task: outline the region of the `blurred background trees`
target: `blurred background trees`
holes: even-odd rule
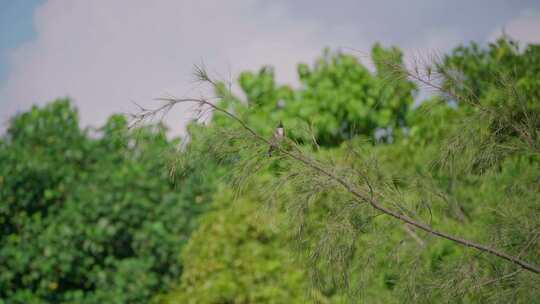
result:
[[[0,270],[0,298],[7,303],[145,303],[156,292],[164,289],[177,279],[183,268],[178,256],[196,225],[197,217],[207,209],[210,194],[217,184],[210,179],[203,179],[200,171],[207,165],[201,165],[170,175],[167,169],[179,142],[166,139],[163,126],[150,126],[128,131],[126,118],[113,115],[105,125],[95,130],[83,130],[79,128],[78,115],[67,100],[60,100],[14,117],[0,145],[0,223],[1,227]]]
[[[167,138],[162,125],[146,125],[131,130],[122,116],[112,116],[102,128],[80,130],[76,112],[65,99],[15,116],[0,143],[0,242],[0,303],[144,303],[150,301],[165,303],[406,303],[530,303],[539,298],[540,277],[505,261],[461,247],[385,217],[365,206],[352,208],[350,198],[307,173],[301,187],[281,181],[290,174],[303,174],[304,170],[279,158],[268,159],[265,148],[248,144],[237,126],[224,115],[216,114],[205,124],[194,122],[188,126],[189,143]],[[243,119],[259,133],[269,138],[279,121],[284,122],[286,133],[304,152],[337,168],[368,173],[386,206],[446,232],[492,246],[531,262],[540,265],[540,186],[539,91],[540,54],[538,45],[521,46],[504,38],[484,48],[474,44],[459,47],[430,66],[413,67],[407,76],[400,49],[375,45],[370,53],[376,70],[370,71],[354,55],[327,51],[312,65],[298,64],[299,87],[276,84],[271,66],[241,74],[238,81],[246,99],[226,93],[218,103]],[[419,87],[426,86],[421,80],[441,87],[438,93],[413,106]],[[220,83],[216,90],[227,90]]]

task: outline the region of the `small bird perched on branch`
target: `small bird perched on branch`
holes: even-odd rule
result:
[[[270,146],[268,151],[268,155],[269,157],[272,156],[272,152],[277,149],[280,140],[281,141],[283,139],[284,135],[284,130],[282,122],[280,120],[279,124],[274,132],[274,133],[271,139],[270,140]]]

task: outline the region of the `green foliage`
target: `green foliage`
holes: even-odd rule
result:
[[[534,217],[540,211],[539,188],[530,186],[540,178],[539,163],[522,156],[509,157],[498,167],[489,168],[481,176],[466,171],[454,172],[451,167],[440,166],[439,151],[444,148],[444,141],[427,141],[414,139],[425,134],[432,136],[440,132],[428,133],[422,129],[432,126],[441,120],[440,110],[435,110],[430,118],[426,120],[419,133],[395,144],[370,148],[365,151],[377,163],[379,179],[383,178],[383,185],[375,184],[386,206],[396,209],[441,231],[489,245],[537,264],[539,245],[536,240],[539,222]],[[537,289],[532,286],[539,283],[538,276],[492,256],[481,255],[454,243],[439,239],[415,229],[408,229],[401,223],[382,218],[368,230],[356,231],[360,236],[357,253],[352,262],[362,264],[352,272],[352,282],[364,282],[361,288],[366,302],[399,303],[405,300],[414,303],[446,302],[451,303],[528,303],[539,297]],[[456,109],[447,109],[444,124],[458,123],[460,117],[455,114]],[[392,277],[392,286],[381,285],[381,277]],[[353,158],[350,165],[359,161]],[[373,290],[378,291],[370,295]]]
[[[445,85],[457,90],[460,96],[475,97],[478,101],[483,100],[495,90],[499,90],[510,83],[516,85],[516,91],[525,96],[530,96],[536,99],[540,98],[539,80],[540,70],[540,45],[531,44],[520,48],[519,42],[502,37],[495,42],[489,44],[487,48],[482,48],[474,42],[467,46],[460,46],[454,49],[452,53],[445,56],[439,68],[445,77]]]
[[[179,289],[159,299],[161,303],[305,303],[310,301],[310,293],[321,301],[328,301],[320,292],[311,290],[305,271],[295,261],[288,247],[287,234],[270,221],[267,213],[260,212],[264,207],[264,200],[254,195],[246,194],[234,201],[231,190],[221,189],[216,195],[212,210],[205,215],[198,230],[193,235],[183,253],[185,269]]]
[[[232,107],[247,123],[264,134],[270,134],[280,120],[288,127],[288,136],[302,142],[308,142],[312,140],[311,136],[306,134],[307,129],[316,135],[319,146],[335,146],[356,135],[361,134],[373,137],[376,130],[382,128],[400,128],[406,125],[405,115],[413,100],[413,95],[416,89],[414,84],[405,79],[390,81],[389,74],[402,68],[402,55],[400,50],[394,47],[386,49],[377,44],[373,49],[372,57],[377,64],[377,70],[374,75],[353,56],[349,54],[325,52],[312,67],[300,63],[297,68],[301,86],[294,90],[287,86],[280,86],[275,83],[273,71],[270,67],[263,67],[258,73],[246,72],[242,73],[239,79],[239,83],[247,99],[247,105],[240,103],[236,97],[226,98],[226,109]],[[221,118],[228,118],[219,116],[214,122],[225,127],[227,122],[221,122]],[[392,62],[385,65],[381,62],[388,60]]]
[[[204,171],[205,166],[198,164],[196,169],[178,171],[170,176],[167,169],[178,142],[167,140],[161,126],[149,126],[134,131],[128,130],[126,120],[120,116],[113,116],[93,135],[79,129],[77,113],[65,99],[40,108],[36,107],[13,118],[0,146],[0,243],[0,303],[144,303],[156,292],[164,289],[180,275],[182,268],[178,255],[195,226],[197,216],[206,209],[206,203],[215,184],[210,181],[201,184],[201,175],[192,173],[199,170]]]
[[[522,49],[517,42],[502,37],[484,49],[473,43],[469,46],[456,48],[451,55],[447,55],[439,67],[443,77],[443,84],[457,99],[458,105],[469,114],[464,125],[460,127],[462,134],[457,135],[452,149],[459,154],[471,153],[474,158],[469,169],[479,172],[499,163],[507,156],[517,154],[538,157],[540,149],[540,81],[540,45],[529,45]]]
[[[77,112],[64,100],[15,116],[0,143],[0,303],[143,303],[152,300],[163,303],[532,303],[540,297],[540,277],[507,262],[434,236],[386,216],[344,191],[342,185],[317,171],[277,153],[269,158],[266,145],[257,141],[224,114],[215,113],[208,125],[193,123],[188,126],[190,142],[178,151],[178,141],[166,139],[162,125],[129,130],[123,117],[114,116],[92,135],[78,127]],[[539,45],[520,46],[504,38],[484,48],[474,44],[458,47],[437,66],[446,95],[434,96],[411,109],[417,87],[406,78],[400,49],[374,46],[371,54],[376,70],[372,73],[353,56],[326,51],[312,66],[298,64],[299,88],[276,84],[272,68],[242,73],[238,80],[247,101],[231,95],[222,83],[217,85],[218,104],[237,115],[262,136],[270,137],[279,120],[283,121],[287,138],[282,147],[305,156],[338,177],[348,180],[365,195],[372,195],[383,206],[442,231],[495,248],[539,265],[540,164]]]
[[[539,160],[535,150],[537,112],[535,94],[522,87],[517,95],[514,81],[497,86],[487,80],[480,90],[484,95],[470,103],[449,104],[445,94],[433,97],[414,109],[409,109],[415,88],[409,81],[393,82],[404,77],[401,64],[401,53],[396,49],[385,49],[375,46],[372,54],[377,70],[374,76],[348,55],[326,55],[312,68],[300,64],[301,87],[295,90],[275,86],[271,69],[266,68],[258,74],[245,74],[242,82],[248,101],[246,105],[232,97],[222,103],[267,137],[278,120],[283,120],[288,137],[299,141],[301,150],[333,173],[352,181],[368,195],[370,190],[361,176],[365,175],[381,204],[442,231],[485,244],[538,264],[538,200]],[[304,259],[311,278],[316,284],[312,288],[328,295],[339,295],[354,302],[379,303],[505,303],[509,302],[528,303],[538,298],[538,277],[496,257],[483,255],[447,240],[443,240],[384,216],[346,194],[341,186],[305,166],[280,158],[270,165],[259,147],[244,145],[247,149],[236,160],[235,166],[247,168],[243,176],[257,176],[252,163],[261,163],[261,172],[272,172],[272,186],[254,184],[257,178],[249,179],[248,192],[258,191],[266,194],[257,199],[241,191],[238,204],[226,215],[232,219],[245,201],[280,201],[288,220],[283,222],[296,239],[298,257]],[[216,279],[208,274],[192,282],[184,277],[177,293],[168,298],[172,302],[193,298],[209,302],[251,302],[250,291],[262,288],[256,285],[227,294],[226,288],[204,293],[191,288]],[[381,145],[369,140],[375,130],[392,127],[392,142]],[[314,136],[324,149],[313,151],[309,147],[310,139],[297,127],[302,124],[313,126]],[[208,228],[190,242],[198,252],[203,251],[212,234]],[[223,282],[235,282],[238,270],[233,267],[223,267]],[[533,51],[515,53],[516,61],[535,62]],[[498,126],[512,127],[517,122],[520,130],[526,130],[527,138],[516,132],[499,132]],[[210,126],[227,129],[228,117],[217,115]],[[350,122],[359,124],[353,133],[345,129],[335,132],[337,125]],[[253,140],[245,133],[229,143],[233,146]],[[454,94],[464,94],[468,102],[473,101],[459,85],[451,88]],[[496,58],[486,57],[483,62],[487,67],[496,66]],[[454,68],[454,73],[474,75],[465,68]],[[214,273],[203,269],[201,262],[194,273]],[[359,109],[367,104],[369,110],[366,115]],[[378,102],[369,108],[370,96]],[[499,75],[505,75],[503,66],[498,66]],[[526,103],[516,96],[530,96]],[[536,81],[523,76],[520,82]],[[450,63],[460,56],[446,57]],[[204,261],[221,259],[207,256]],[[282,217],[269,213],[279,222]],[[280,97],[284,107],[276,106]],[[526,67],[518,67],[524,76]],[[506,73],[515,67],[508,64]],[[477,72],[486,73],[484,66]]]
[[[380,108],[389,110],[391,114],[389,114],[387,123],[380,126],[388,126],[396,128],[406,126],[406,116],[413,101],[414,96],[416,92],[416,87],[414,83],[408,80],[403,70],[406,68],[402,61],[403,54],[397,47],[393,47],[386,49],[377,43],[372,49],[371,57],[376,67],[376,74],[378,81],[383,86],[380,90]]]

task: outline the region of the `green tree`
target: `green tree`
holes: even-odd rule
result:
[[[320,146],[336,146],[345,140],[360,134],[374,138],[376,129],[393,129],[397,132],[406,125],[406,114],[413,101],[416,87],[412,82],[406,79],[391,81],[391,70],[402,66],[402,52],[396,47],[386,49],[377,44],[372,51],[372,56],[378,70],[372,74],[355,56],[338,52],[334,53],[326,50],[311,68],[306,64],[299,64],[297,68],[301,87],[294,90],[288,86],[275,84],[272,67],[265,67],[256,73],[246,71],[240,75],[238,81],[246,97],[246,104],[242,103],[239,98],[225,94],[222,86],[216,90],[219,96],[225,96],[223,108],[231,108],[251,126],[266,135],[270,134],[281,119],[288,130],[288,136],[302,142],[309,142],[313,139],[308,133],[313,132]],[[214,123],[223,127],[227,127],[228,121],[222,122],[220,117],[214,119]],[[392,67],[382,64],[383,61],[391,61]]]
[[[453,99],[466,111],[470,111],[464,134],[455,146],[455,150],[475,150],[473,167],[479,170],[497,164],[507,156],[513,154],[525,154],[536,158],[540,153],[540,108],[538,100],[540,100],[540,45],[529,45],[520,49],[518,42],[502,37],[484,49],[473,43],[469,46],[461,46],[457,48],[440,63],[438,68],[443,78],[443,87],[448,99]]]
[[[264,200],[252,194],[247,193],[235,200],[231,190],[221,189],[213,203],[213,209],[205,215],[198,230],[194,233],[182,254],[185,268],[179,288],[160,299],[160,303],[307,303],[314,297],[325,303],[330,300],[319,291],[311,288],[306,273],[295,259],[290,249],[286,231],[279,230],[279,225],[265,212],[260,212],[264,207]],[[263,182],[265,178],[257,177],[258,181]]]
[[[192,161],[171,175],[167,169],[177,151],[178,141],[166,139],[163,126],[149,126],[129,131],[126,119],[120,116],[112,116],[104,126],[90,134],[89,130],[80,130],[77,111],[65,100],[59,100],[42,108],[36,107],[13,118],[6,133],[0,142],[0,243],[0,303],[145,303],[154,293],[166,289],[183,271],[178,256],[195,226],[197,216],[206,210],[206,204],[215,186],[211,179],[201,182],[206,165]]]
[[[467,82],[453,82],[452,78],[444,79],[440,94],[414,110],[399,107],[370,108],[370,117],[383,117],[391,112],[390,120],[366,119],[377,123],[344,137],[332,132],[333,119],[339,124],[351,117],[364,117],[356,106],[364,106],[368,98],[353,99],[351,109],[342,104],[334,109],[321,100],[340,100],[341,80],[333,68],[340,65],[341,58],[324,60],[312,69],[299,67],[301,77],[312,80],[313,84],[285,94],[292,100],[285,100],[282,108],[273,104],[265,108],[258,105],[257,100],[267,100],[262,104],[278,102],[272,92],[275,88],[263,70],[265,86],[252,85],[260,94],[246,94],[248,101],[244,104],[225,94],[221,105],[247,125],[237,124],[244,132],[234,129],[237,144],[246,148],[233,167],[246,168],[240,175],[252,176],[259,172],[272,172],[273,189],[262,183],[262,199],[273,198],[281,192],[293,191],[281,199],[302,248],[307,250],[312,271],[335,286],[357,289],[359,299],[369,303],[400,303],[406,301],[417,303],[449,302],[462,303],[529,303],[538,298],[538,275],[533,272],[538,261],[538,187],[534,186],[539,178],[537,123],[539,117],[534,89],[520,88],[513,81],[504,85],[489,84],[489,78],[474,99],[464,87]],[[418,79],[398,63],[399,52],[375,47],[377,75],[368,75],[352,85],[379,89],[385,86],[377,82],[389,76],[408,77],[430,83],[431,69],[427,79]],[[277,119],[283,119],[289,129],[279,153],[269,158],[263,148]],[[316,118],[327,116],[325,122],[315,128],[314,136],[326,149],[316,150],[304,145],[310,137],[296,136],[295,119],[311,125]],[[469,240],[484,244],[534,265],[528,268],[496,256],[469,249]],[[405,80],[391,90],[399,102],[410,104],[414,86]],[[369,139],[375,130],[389,126],[394,128],[392,143],[380,145]],[[515,52],[520,61],[528,62],[531,66],[521,66],[519,73],[525,75],[537,69],[534,51]],[[216,114],[211,124],[225,130],[231,124],[227,115]],[[309,105],[311,100],[316,110],[302,118],[303,107],[295,107],[294,103]],[[464,238],[464,242],[452,237],[439,239],[433,229]],[[489,56],[481,60],[491,61],[485,66],[495,66],[497,58]],[[517,82],[534,83],[535,79],[524,76]],[[451,72],[469,77],[466,69]],[[436,72],[450,78],[440,66]],[[347,82],[348,73],[343,73],[343,83]],[[508,65],[507,74],[516,66]],[[427,225],[411,225],[419,222]]]

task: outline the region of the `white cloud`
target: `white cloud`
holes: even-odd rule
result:
[[[52,0],[37,9],[34,20],[38,39],[18,47],[11,55],[11,71],[5,84],[0,90],[1,119],[5,120],[16,111],[24,110],[32,104],[42,104],[60,96],[72,96],[80,110],[83,124],[100,124],[113,112],[129,112],[135,110],[131,101],[149,105],[152,98],[170,94],[197,94],[191,76],[193,65],[203,60],[208,68],[227,78],[245,69],[256,69],[265,64],[273,64],[276,68],[278,80],[290,82],[295,79],[295,63],[302,60],[310,60],[317,55],[326,43],[319,40],[317,25],[307,23],[295,24],[286,11],[276,5],[265,11],[256,10],[255,1],[247,0],[221,1],[76,1],[69,2]],[[174,123],[181,115],[184,119],[188,116],[177,111],[170,114],[169,123],[177,132],[183,123]]]
[[[504,32],[514,39],[524,43],[540,43],[540,11],[530,10],[524,10],[521,14],[493,32],[489,37],[488,41],[495,41]]]
[[[336,5],[323,0],[298,1],[231,0],[227,1],[211,0],[162,0],[74,1],[48,0],[36,10],[34,20],[37,38],[11,51],[9,77],[0,87],[0,121],[5,121],[17,111],[26,110],[31,104],[43,104],[58,97],[71,96],[80,110],[83,124],[101,125],[111,113],[136,111],[131,101],[147,105],[152,104],[152,98],[167,95],[187,96],[200,95],[191,75],[193,65],[203,61],[209,69],[224,78],[235,79],[238,72],[248,69],[254,70],[265,64],[274,65],[279,82],[296,82],[296,63],[301,61],[310,63],[326,47],[348,47],[360,50],[359,56],[369,52],[372,43],[377,40],[386,45],[398,43],[405,47],[405,54],[442,52],[467,39],[483,39],[498,24],[504,24],[520,11],[508,9],[504,1],[495,1],[493,5],[499,8],[486,15],[485,5],[471,5],[464,1],[450,5],[445,1],[416,1],[398,5],[394,2],[376,1],[365,2],[341,1]],[[522,14],[505,25],[507,32],[519,39],[538,42],[538,15]],[[190,114],[183,108],[169,114],[168,123],[177,134]],[[465,8],[469,13],[464,15],[460,12]]]

